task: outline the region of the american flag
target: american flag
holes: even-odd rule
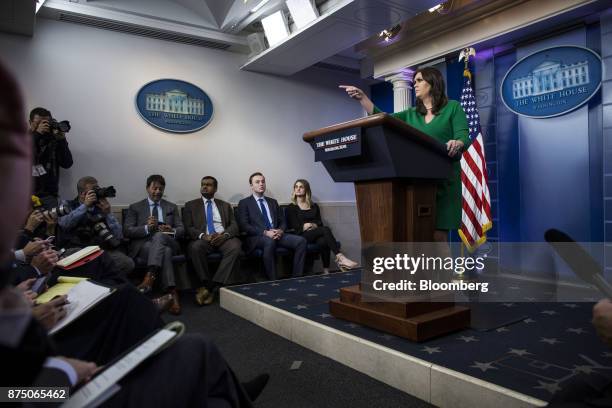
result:
[[[461,105],[467,117],[471,144],[463,154],[461,161],[462,203],[462,210],[461,223],[458,233],[468,250],[472,251],[486,241],[486,233],[492,226],[490,198],[483,140],[476,101],[471,83],[471,75],[467,68],[464,72],[464,84],[461,96]]]

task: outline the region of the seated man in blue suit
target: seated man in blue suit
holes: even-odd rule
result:
[[[253,194],[241,200],[238,205],[238,223],[241,231],[247,233],[246,244],[246,250],[247,254],[258,248],[262,249],[264,268],[269,280],[276,280],[275,251],[277,245],[294,251],[293,266],[293,277],[301,276],[303,272],[307,241],[301,236],[290,234],[285,234],[286,222],[277,201],[264,195],[266,188],[265,178],[261,172],[255,172],[248,178]]]

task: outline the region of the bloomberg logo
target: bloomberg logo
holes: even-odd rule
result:
[[[185,81],[170,79],[161,79],[147,83],[137,92],[136,105],[138,111],[144,120],[153,126],[166,131],[176,133],[185,133],[194,132],[205,127],[212,120],[213,110],[212,101],[204,91],[198,87]]]
[[[602,76],[602,66],[600,57],[590,49],[576,46],[559,46],[538,51],[523,58],[514,64],[509,70],[502,81],[501,88],[502,101],[510,110],[519,115],[535,118],[546,118],[562,115],[580,107],[588,101],[600,88]]]

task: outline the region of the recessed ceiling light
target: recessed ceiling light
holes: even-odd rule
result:
[[[290,34],[286,19],[282,11],[280,10],[262,19],[261,22],[263,26],[266,37],[270,46],[271,47],[281,42],[289,36]]]
[[[39,10],[42,6],[44,4],[45,0],[37,0],[36,5],[35,14],[37,14]]]
[[[286,4],[297,28],[300,29],[306,26],[318,18],[318,12],[313,0],[286,0]]]

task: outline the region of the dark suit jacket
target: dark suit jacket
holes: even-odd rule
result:
[[[151,212],[147,198],[129,206],[124,226],[124,236],[130,239],[129,256],[136,257],[144,243],[150,236],[146,232],[145,227],[147,220]],[[184,233],[184,228],[179,213],[178,208],[175,204],[162,199],[160,202],[160,206],[163,212],[163,222],[176,230],[176,238],[179,239],[183,237]]]
[[[191,240],[197,240],[201,233],[207,234],[207,222],[203,199],[197,198],[186,203],[182,213],[182,218],[187,237]],[[224,201],[215,198],[214,201],[220,213],[223,227],[230,237],[236,237],[239,233],[239,228],[234,216],[233,210],[230,204]]]
[[[251,237],[255,238],[262,235],[266,228],[264,219],[258,203],[252,195],[241,200],[238,205],[238,223],[241,231],[247,233],[246,247],[246,251],[249,252],[254,249],[256,239],[250,239]],[[269,197],[264,196],[270,210],[271,216],[272,227],[284,230],[286,229],[286,223],[284,215],[277,201]]]

